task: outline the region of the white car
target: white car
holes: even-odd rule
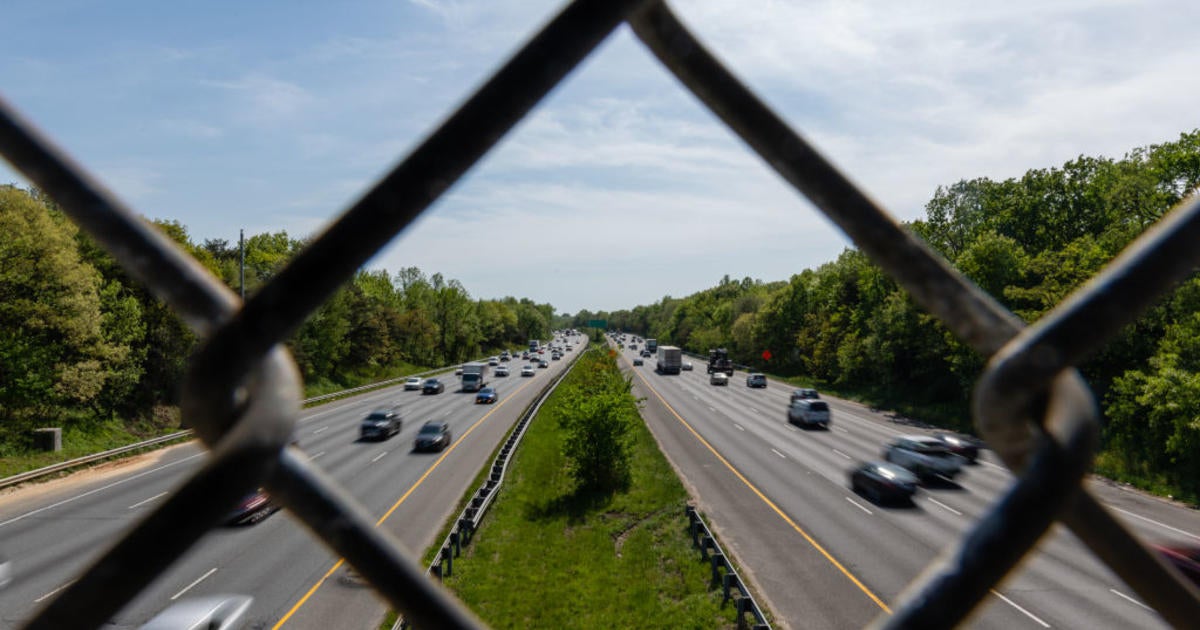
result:
[[[405,382],[404,388],[406,391],[411,390],[418,390],[422,389],[424,382],[423,378],[417,377],[409,377]]]
[[[533,377],[536,373],[534,367],[531,365],[524,365],[521,371],[521,377]]]
[[[504,365],[499,365],[494,371],[494,375],[497,377],[505,377],[509,376],[510,372],[508,367]]]
[[[727,386],[729,382],[729,376],[723,372],[714,372],[710,377],[710,384],[715,386],[722,385]]]

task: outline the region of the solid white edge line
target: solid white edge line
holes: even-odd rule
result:
[[[832,428],[838,432],[845,434],[849,433],[850,432],[846,430],[836,426]]]
[[[869,515],[873,514],[870,510],[860,504],[849,497],[846,497],[846,500],[853,505]]]
[[[329,429],[329,425],[322,427],[313,431],[312,434],[315,435],[319,434]]]
[[[963,513],[937,500],[930,497],[928,500],[933,503],[954,514],[959,516],[963,516]]]
[[[168,494],[170,493],[165,491],[128,507],[128,509],[134,509]]]
[[[1168,530],[1188,537],[1196,540],[1200,540],[1200,536],[1176,528],[1154,520],[1117,507],[1109,505],[1109,507],[1114,510],[1133,517],[1153,524]]]
[[[169,599],[174,601],[208,577],[215,573],[218,569],[214,567],[187,586],[178,592]]]
[[[378,461],[387,455],[389,451],[384,451],[372,459],[370,463],[374,463]]]
[[[1045,628],[1050,628],[1051,626],[1027,610],[992,588],[991,592],[998,597]]]
[[[852,460],[854,459],[850,456],[846,454],[835,448],[831,449],[834,453],[848,460]]]
[[[206,455],[207,450],[196,454],[142,473],[137,474],[115,482],[63,500],[26,513],[8,520],[0,522],[0,528],[48,510],[61,506],[102,491],[177,465],[198,457]]]
[[[327,453],[324,451],[322,451],[318,453],[309,457],[310,460],[314,460],[322,456]]]
[[[1110,588],[1110,592],[1140,607],[1152,612],[1157,612],[1152,607],[1148,606],[1137,600],[1114,589]]]
[[[771,451],[780,457],[780,458],[787,459],[787,458],[784,454],[773,448],[771,448]]]
[[[74,583],[75,580],[72,580],[45,594],[34,600],[34,603],[39,603],[52,596]]]

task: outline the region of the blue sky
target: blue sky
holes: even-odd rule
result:
[[[283,230],[297,238],[316,233],[406,153],[562,4],[545,0],[292,2],[7,0],[0,23],[0,93],[142,215],[182,221],[196,241]],[[690,27],[776,110],[899,219],[918,219],[937,186],[972,177],[1008,178],[1084,155],[1119,157],[1134,147],[1173,140],[1198,125],[1200,2],[1013,1],[1008,3],[705,0],[672,5]],[[564,311],[622,309],[711,287],[724,275],[776,281],[834,258],[849,242],[674,82],[624,26],[432,209],[369,264],[394,271],[407,265],[459,279],[476,298],[529,297]],[[26,182],[0,161],[0,182]]]

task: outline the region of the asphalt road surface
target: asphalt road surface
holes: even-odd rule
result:
[[[860,628],[898,599],[899,593],[943,548],[960,537],[1011,483],[1013,477],[988,451],[953,482],[921,490],[910,507],[880,507],[849,490],[847,472],[858,461],[882,459],[883,445],[897,435],[928,432],[855,403],[828,398],[833,418],[831,431],[803,430],[785,421],[790,385],[772,381],[766,389],[748,389],[743,372],[736,373],[727,387],[710,386],[703,361],[688,356],[695,369],[674,376],[655,373],[655,358],[644,358],[645,366],[631,366],[636,353],[624,349],[624,367],[632,372],[636,396],[644,397],[643,416],[721,538],[759,589],[757,594],[778,617],[779,626],[797,628]],[[1057,525],[1038,547],[978,608],[969,626],[1000,629],[1087,628],[1166,628],[1158,614],[1144,605],[1124,583],[1063,528]],[[1200,542],[1200,514],[1187,508],[1092,478],[1089,483],[1096,495],[1145,540]]]
[[[458,377],[442,375],[448,389],[441,395],[427,395],[395,387],[305,410],[296,428],[300,447],[347,490],[416,556],[433,543],[441,527],[518,416],[540,390],[581,350],[578,344],[573,352],[530,377],[519,377],[521,360],[510,361],[513,376],[489,378],[501,395],[496,405],[475,405],[475,394],[458,392]],[[387,605],[288,513],[282,510],[254,525],[222,528],[209,534],[113,619],[111,628],[136,628],[180,598],[225,593],[247,594],[254,597],[244,628],[373,628],[381,621]],[[0,593],[0,628],[19,627],[142,516],[165,497],[205,460],[205,450],[194,442],[160,451],[138,463],[115,464],[48,484],[31,485],[0,497],[0,554],[11,559],[15,580]],[[359,423],[373,409],[397,402],[403,409],[402,432],[385,441],[360,442]],[[413,453],[413,440],[424,420],[448,420],[455,442],[442,453]]]

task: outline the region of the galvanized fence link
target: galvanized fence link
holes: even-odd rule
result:
[[[577,0],[567,5],[419,146],[245,304],[172,242],[142,221],[0,100],[0,154],[55,201],[130,273],[174,309],[204,340],[187,376],[182,406],[184,417],[212,452],[209,461],[184,487],[146,518],[32,619],[27,628],[100,627],[219,521],[245,491],[263,485],[418,627],[479,627],[474,616],[431,580],[393,538],[375,527],[369,514],[288,441],[300,407],[300,377],[281,343],[352,274],[443,194],[623,21],[659,61],[777,172],[845,231],[857,246],[965,342],[992,359],[976,390],[974,416],[980,432],[1018,478],[981,520],[907,588],[891,615],[874,620],[877,627],[950,627],[963,620],[1057,519],[1064,523],[1170,623],[1183,628],[1200,618],[1200,593],[1173,573],[1079,484],[1098,443],[1097,410],[1089,390],[1073,367],[1200,264],[1200,208],[1194,200],[1174,210],[1091,282],[1029,329],[947,264],[870,200],[717,61],[662,2],[630,0]]]

